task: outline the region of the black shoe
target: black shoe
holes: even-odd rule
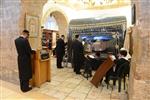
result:
[[[21,90],[23,91],[21,92],[27,92],[33,89],[30,87],[26,89]]]
[[[81,74],[81,72],[76,72],[76,74]]]
[[[32,87],[30,87],[29,86],[28,91],[32,90]]]
[[[59,68],[65,68],[63,67],[56,67]]]

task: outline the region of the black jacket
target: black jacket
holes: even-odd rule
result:
[[[83,63],[84,61],[84,48],[81,42],[77,40],[74,40],[72,44],[73,60],[73,63]]]
[[[62,57],[65,53],[65,45],[64,40],[60,38],[60,39],[57,40],[56,45],[56,55],[62,55]]]
[[[16,39],[15,42],[16,47],[18,55],[18,62],[19,76],[20,79],[25,80],[32,78],[32,73],[31,58],[31,53],[32,53],[30,45],[27,39],[23,38],[24,37],[20,37]]]
[[[116,72],[117,72],[119,68],[120,68],[122,64],[127,63],[129,63],[129,61],[123,58],[121,58],[119,59],[114,61],[114,62],[116,65],[115,73]]]

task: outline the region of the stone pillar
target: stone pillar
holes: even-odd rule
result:
[[[16,83],[19,81],[18,79],[18,75],[17,58],[17,54],[14,41],[15,39],[19,34],[19,20],[21,13],[21,0],[0,0],[0,79],[1,79]]]
[[[0,0],[0,79],[1,79],[14,83],[18,84],[19,82],[18,71],[17,58],[17,54],[15,45],[14,41],[20,34],[25,27],[25,13],[27,13],[31,15],[36,16],[39,18],[39,25],[37,26],[39,31],[38,30],[38,35],[41,33],[40,30],[41,23],[40,25],[42,13],[43,7],[47,0]],[[37,41],[39,41],[38,38]]]
[[[128,94],[129,92],[129,100],[150,100],[150,65],[150,10],[149,12],[150,6],[149,7],[150,3],[148,0],[133,0],[132,4],[133,3],[136,4],[136,23],[133,29],[133,52],[131,66],[130,74],[129,87]]]
[[[26,15],[30,15],[29,16],[38,18],[38,25],[34,28],[38,29],[38,35],[35,37],[33,37],[29,38],[29,42],[30,42],[32,48],[37,49],[41,48],[41,19],[43,12],[43,8],[44,4],[48,1],[46,0],[22,0],[21,4],[22,6],[20,21],[21,32],[25,27],[26,29],[26,24],[28,24],[26,20]],[[28,29],[30,32],[32,31]]]

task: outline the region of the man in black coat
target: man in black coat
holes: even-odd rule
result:
[[[116,75],[122,65],[126,63],[129,63],[128,59],[126,58],[127,54],[127,51],[125,50],[120,50],[119,54],[118,57],[119,55],[118,59],[112,59],[112,56],[111,58],[114,62],[116,66],[113,68],[113,67],[106,73],[106,77],[105,82],[108,83],[108,77],[111,75]],[[125,66],[127,67],[129,66]],[[127,68],[127,69],[128,69],[129,68]]]
[[[74,72],[76,72],[76,74],[81,74],[80,70],[82,65],[83,65],[84,59],[84,48],[82,44],[78,39],[79,39],[79,35],[75,35],[75,39],[72,44],[73,60]]]
[[[20,83],[20,87],[23,92],[26,92],[32,89],[32,88],[29,87],[29,79],[33,78],[32,77],[32,73],[31,58],[31,51],[32,53],[30,45],[27,38],[28,38],[29,34],[29,31],[25,30],[24,30],[22,35],[20,36],[16,39],[15,38],[15,43],[18,55],[18,65],[19,75]]]
[[[56,50],[57,64],[57,68],[63,68],[62,65],[63,55],[64,57],[65,52],[65,48],[64,35],[61,35],[61,39],[60,37],[56,42]]]

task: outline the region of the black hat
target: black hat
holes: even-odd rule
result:
[[[75,38],[78,38],[80,36],[77,34],[76,33]]]
[[[24,33],[29,33],[29,31],[27,30],[23,30]]]

